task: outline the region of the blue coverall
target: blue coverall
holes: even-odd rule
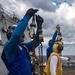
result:
[[[58,31],[56,30],[54,34],[51,42],[49,46],[46,50],[47,58],[48,59],[50,55],[53,51],[52,47],[53,49],[53,45],[56,40],[57,35]]]
[[[15,29],[13,35],[12,33],[12,37],[5,43],[2,55],[2,57],[1,55],[2,59],[4,62],[9,72],[8,74],[11,75],[32,75],[32,69],[30,57],[29,53],[32,49],[32,41],[31,41],[27,43],[20,43],[20,38],[21,40],[22,35],[24,32],[28,24],[29,18],[28,16],[24,16],[23,18],[19,23]],[[36,33],[35,48],[39,45],[39,38],[38,33],[37,31]],[[38,32],[39,27],[37,25],[37,30]]]

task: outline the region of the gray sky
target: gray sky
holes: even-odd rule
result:
[[[65,44],[70,44],[74,45],[75,43],[75,0],[57,0],[57,2],[51,2],[55,0],[0,0],[0,4],[2,4],[5,9],[9,12],[11,13],[9,14],[13,14],[13,12],[15,12],[17,16],[21,19],[23,17],[27,10],[28,9],[32,7],[33,8],[38,8],[39,10],[37,14],[41,15],[44,19],[43,28],[44,43],[43,44],[46,49],[48,46],[47,47],[49,39],[51,39],[53,34],[54,33],[56,29],[55,29],[57,24],[61,25],[60,26],[63,38],[64,45]]]

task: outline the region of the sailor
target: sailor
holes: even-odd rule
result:
[[[70,60],[70,58],[66,57],[61,57],[60,55],[63,49],[63,43],[58,41],[59,42],[55,42],[53,46],[53,51],[49,57],[46,65],[44,71],[43,75],[62,75],[62,60]]]
[[[59,32],[60,32],[60,28],[59,23],[56,27],[56,30],[54,34],[53,35],[52,40],[49,40],[48,45],[49,47],[46,49],[47,61],[50,55],[53,51],[52,48],[54,44],[54,43],[56,40],[56,38]]]
[[[38,11],[38,9],[34,9],[32,8],[28,10],[23,18],[19,23],[15,29],[15,26],[9,26],[7,30],[7,37],[8,41],[5,43],[3,51],[1,57],[9,72],[8,75],[32,75],[32,67],[29,53],[32,49],[32,44],[33,40],[29,42],[25,43],[24,42],[24,36],[25,38],[24,32],[27,26],[29,21],[34,14]],[[41,16],[37,16],[36,18],[37,26],[37,31],[38,31],[39,27],[38,28],[38,23],[41,23],[41,26],[43,22],[43,18]],[[39,40],[38,42],[39,38],[38,32],[36,32],[35,49],[39,44]],[[40,22],[37,22],[38,21]]]

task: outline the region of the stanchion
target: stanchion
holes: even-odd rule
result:
[[[32,47],[32,60],[33,64],[32,62],[33,68],[33,75],[35,75],[35,26],[36,28],[35,19],[35,14],[32,18],[32,23],[30,25],[31,29],[30,27],[30,36],[32,40],[33,38]]]
[[[32,47],[32,59],[33,71],[33,75],[36,75],[36,60],[35,62],[36,58],[35,60],[36,57],[35,52],[35,36],[36,38],[35,32],[36,24],[35,23],[35,19],[36,15],[35,14],[32,18],[32,23],[30,25],[30,36],[32,40],[33,38]],[[39,23],[38,27],[39,27],[38,33],[39,37],[39,47],[38,45],[39,51],[39,63],[38,63],[40,67],[39,70],[40,68],[40,74],[43,75],[43,48],[42,41],[43,43],[43,38],[42,31],[43,33],[42,29],[42,25]]]

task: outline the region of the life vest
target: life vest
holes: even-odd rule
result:
[[[9,72],[8,75],[32,75],[32,69],[31,60],[28,49],[24,46],[26,45],[22,46],[24,45],[19,45],[17,48],[17,52],[16,53],[17,55],[13,62],[9,63],[8,62],[5,56],[4,51],[2,53],[1,57]]]
[[[50,72],[50,61],[52,56],[56,55],[58,58],[58,62],[56,71],[56,75],[62,75],[62,65],[60,57],[57,53],[53,52],[50,56],[44,69],[44,71],[43,75],[51,75]]]

